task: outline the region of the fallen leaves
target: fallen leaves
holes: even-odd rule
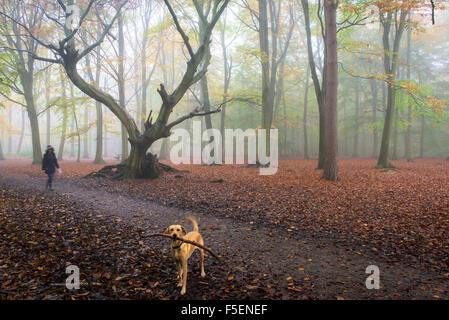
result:
[[[160,244],[146,238],[144,230],[124,224],[111,217],[99,217],[94,213],[62,197],[52,198],[38,197],[37,193],[14,188],[1,188],[0,196],[0,299],[169,299],[180,299],[179,290],[176,286],[176,275],[173,262],[170,257],[164,254]],[[277,293],[264,288],[266,281],[258,285],[247,283],[254,278],[234,280],[234,274],[227,275],[228,266],[217,265],[213,259],[206,260],[207,278],[200,278],[198,267],[199,257],[193,256],[189,262],[189,289],[185,298],[196,299],[231,299],[266,298]],[[74,264],[80,268],[81,289],[73,291],[66,289],[66,266]]]

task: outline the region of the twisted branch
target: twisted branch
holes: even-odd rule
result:
[[[176,235],[171,236],[167,234],[162,234],[159,233],[155,234],[147,235],[147,237],[164,237],[169,238],[173,240],[178,240],[187,243],[191,244],[205,250],[211,254],[212,256],[218,260],[221,260],[221,258],[211,249],[205,246],[190,240],[185,239],[181,237],[177,237]]]

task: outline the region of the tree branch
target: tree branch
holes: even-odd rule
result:
[[[195,55],[193,50],[190,44],[189,39],[180,25],[177,17],[173,9],[168,0],[164,0],[164,2],[166,5],[172,17],[176,27],[182,38],[184,43],[186,46],[189,52],[191,59],[195,59]]]
[[[107,25],[101,36],[100,36],[98,40],[91,45],[85,49],[78,55],[77,60],[78,61],[80,60],[92,50],[103,42],[105,37],[108,33],[115,21],[118,17],[122,8],[128,1],[129,0],[123,0],[117,10],[117,11],[109,25]]]
[[[178,240],[186,243],[191,244],[205,250],[211,254],[212,256],[218,260],[222,259],[211,249],[205,246],[193,241],[185,239],[181,237],[172,236],[167,234],[150,234],[152,235],[147,235],[147,237],[164,237],[169,238],[174,240]]]
[[[234,99],[230,99],[219,104],[217,108],[213,110],[205,112],[199,112],[199,108],[195,108],[194,110],[187,114],[173,121],[165,126],[167,131],[171,130],[170,129],[186,120],[191,118],[200,116],[204,116],[221,112],[223,110],[221,110],[223,106],[224,105],[232,101]]]

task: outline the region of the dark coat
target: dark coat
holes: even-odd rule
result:
[[[55,168],[59,168],[58,162],[54,153],[55,152],[46,152],[44,155],[42,163],[42,170],[44,170],[46,174],[51,174],[55,172]]]

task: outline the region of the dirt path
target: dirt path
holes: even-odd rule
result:
[[[110,193],[99,185],[95,190],[89,190],[76,183],[75,179],[59,179],[55,183],[54,197],[67,197],[86,208],[114,217],[118,217],[125,223],[145,229],[148,233],[161,232],[169,224],[182,223],[190,230],[191,226],[182,219],[189,215],[197,216],[206,245],[215,249],[223,256],[224,264],[230,268],[229,273],[238,279],[249,277],[263,280],[267,279],[276,284],[273,289],[279,292],[279,298],[288,299],[305,296],[321,299],[334,299],[341,297],[348,299],[408,299],[412,298],[431,299],[435,296],[445,299],[449,298],[448,278],[441,274],[437,274],[428,270],[415,268],[406,260],[393,263],[385,260],[381,255],[362,245],[356,247],[341,240],[324,235],[310,234],[293,230],[289,233],[276,227],[270,228],[216,216],[212,213],[203,214],[159,205],[153,202],[127,196],[126,192]],[[0,188],[11,186],[24,187],[33,190],[42,190],[44,183],[44,177],[32,177],[13,174],[0,170]],[[365,268],[370,265],[378,265],[381,273],[381,290],[368,290],[365,286]],[[168,244],[161,239],[160,244],[168,255]],[[210,267],[210,263],[206,263],[206,271]]]

